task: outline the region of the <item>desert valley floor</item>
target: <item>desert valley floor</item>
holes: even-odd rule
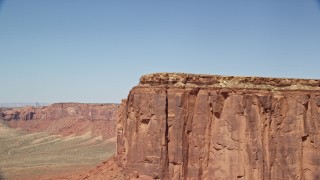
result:
[[[39,179],[57,176],[57,177],[84,172],[93,168],[103,161],[107,159],[114,154],[116,147],[116,143],[115,138],[104,140],[100,137],[92,137],[90,132],[80,136],[69,135],[71,136],[50,135],[46,132],[30,133],[20,129],[13,129],[8,127],[2,123],[0,123],[0,179]]]

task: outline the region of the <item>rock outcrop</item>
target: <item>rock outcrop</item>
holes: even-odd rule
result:
[[[119,109],[119,115],[117,127],[117,161],[123,167],[126,179],[138,178],[143,179],[256,179],[320,179],[320,84],[320,80],[285,79],[250,77],[236,77],[201,75],[165,73],[144,75],[140,80],[140,84],[132,89],[126,101],[123,101]]]
[[[94,136],[102,136],[106,138],[116,137],[116,120],[118,104],[96,104],[74,103],[56,103],[48,106],[36,107],[9,108],[5,108],[1,110],[0,114],[3,120],[11,127],[18,127],[32,132],[43,131],[49,132],[53,134],[70,135],[72,134],[79,135],[89,132]]]

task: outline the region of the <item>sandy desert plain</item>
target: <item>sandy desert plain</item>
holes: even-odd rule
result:
[[[93,138],[89,133],[79,136],[74,136],[72,135],[64,137],[60,135],[51,135],[45,132],[29,133],[20,129],[12,129],[1,123],[0,126],[0,162],[1,172],[0,179],[33,179],[73,174],[86,171],[93,168],[102,161],[111,156],[115,151],[115,138],[104,140],[97,138]]]

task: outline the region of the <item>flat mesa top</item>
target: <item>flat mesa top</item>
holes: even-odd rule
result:
[[[209,87],[218,88],[231,88],[254,89],[282,90],[320,90],[320,80],[312,79],[305,79],[283,78],[252,77],[234,76],[224,76],[214,75],[196,74],[174,73],[155,73],[153,74],[143,75],[140,79],[139,87],[159,86],[160,87],[176,87],[185,88],[204,87],[211,88]]]

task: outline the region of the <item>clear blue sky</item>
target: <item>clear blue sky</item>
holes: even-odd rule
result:
[[[59,102],[63,101],[86,102],[120,102],[121,98],[126,98],[130,89],[137,84],[141,75],[156,72],[180,72],[231,75],[287,77],[320,79],[320,3],[316,0],[176,0],[99,0],[92,1],[84,0],[10,0],[0,1],[0,102]]]

